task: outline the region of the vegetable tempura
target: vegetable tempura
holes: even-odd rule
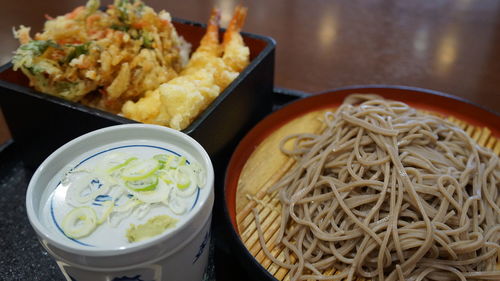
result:
[[[116,0],[105,12],[98,9],[100,2],[96,0],[89,0],[86,6],[82,6],[65,15],[47,19],[43,32],[35,35],[34,40],[29,36],[30,29],[23,26],[14,33],[22,44],[13,57],[14,69],[20,69],[30,78],[30,84],[40,91],[65,98],[72,101],[79,101],[114,112],[119,112],[124,101],[139,98],[147,91],[156,89],[163,83],[177,76],[187,62],[190,47],[177,33],[171,22],[170,15],[164,11],[157,13],[139,0]],[[83,98],[86,94],[98,88],[101,96]]]
[[[30,37],[30,28],[22,26],[14,32],[21,44],[13,57],[14,70],[20,69],[30,79],[30,85],[39,91],[122,115],[140,122],[164,125],[179,130],[185,129],[239,74],[249,64],[250,52],[240,34],[247,12],[246,8],[237,6],[222,41],[219,43],[219,26],[220,12],[213,8],[206,32],[199,45],[189,60],[190,46],[176,31],[167,12],[163,11],[157,13],[139,0],[117,0],[104,11],[99,10],[100,0],[89,0],[86,6],[78,7],[68,14],[54,18],[48,16],[43,32]]]

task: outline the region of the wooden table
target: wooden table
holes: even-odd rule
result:
[[[349,0],[326,1],[312,0],[254,0],[243,3],[250,8],[244,31],[271,36],[277,41],[276,72],[275,80],[276,86],[314,93],[344,86],[370,84],[388,84],[414,86],[441,91],[464,98],[495,111],[500,112],[500,2],[493,0],[445,0],[441,1]],[[0,63],[8,62],[18,43],[12,36],[12,27],[23,24],[32,27],[33,32],[41,30],[46,14],[54,16],[66,13],[78,5],[84,5],[84,0],[46,1],[19,0],[5,2],[0,12]],[[206,1],[202,0],[148,0],[148,4],[157,10],[165,9],[176,17],[202,22],[206,21],[210,10],[214,5],[222,9],[222,25],[227,24],[234,6],[241,1],[233,0]],[[0,139],[5,140],[5,125],[0,119]],[[112,0],[105,0],[103,4],[110,4]]]
[[[328,89],[353,85],[384,84],[413,86],[437,90],[464,98],[496,112],[500,112],[500,1],[492,0],[422,0],[418,1],[372,0],[254,0],[242,2],[250,8],[244,31],[273,37],[277,41],[275,80],[276,86],[312,93],[322,92]],[[0,64],[8,62],[19,43],[12,37],[12,27],[22,25],[31,26],[33,32],[40,31],[45,20],[44,14],[55,16],[68,12],[78,5],[83,5],[85,0],[17,0],[3,2],[0,11]],[[222,9],[222,24],[226,25],[234,7],[241,0],[146,0],[148,4],[157,10],[166,9],[175,17],[206,23],[211,8],[216,6]],[[6,125],[0,116],[0,145],[10,138]],[[103,4],[110,4],[112,0],[105,0]]]

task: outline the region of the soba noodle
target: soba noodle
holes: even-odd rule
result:
[[[278,192],[282,207],[280,231],[276,242],[284,246],[285,260],[277,260],[266,247],[257,211],[253,210],[261,245],[265,253],[274,263],[289,270],[291,280],[331,280],[362,277],[378,280],[464,280],[469,279],[500,280],[500,271],[496,270],[500,249],[500,164],[498,156],[488,149],[480,147],[463,131],[445,120],[419,112],[403,103],[366,95],[351,95],[335,113],[326,113],[324,120],[326,127],[320,134],[297,134],[286,137],[281,144],[281,151],[296,159],[296,163],[269,192]],[[333,268],[340,272],[328,277],[322,273]],[[285,149],[285,142],[293,142],[293,149]]]

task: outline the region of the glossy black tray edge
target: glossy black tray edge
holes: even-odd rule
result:
[[[258,278],[254,278],[256,274],[242,274],[248,272],[248,265],[242,263],[243,259],[238,256],[239,252],[232,248],[232,241],[238,237],[230,236],[236,232],[230,230],[228,224],[229,220],[224,210],[224,181],[227,165],[234,149],[229,149],[226,154],[218,159],[220,161],[214,167],[216,170],[215,187],[215,195],[214,214],[212,224],[212,230],[214,234],[215,250],[214,254],[215,262],[215,268],[216,280],[234,280],[235,275],[239,281],[261,280]],[[272,102],[272,113],[289,103],[310,95],[309,93],[283,88],[276,87],[273,89]]]
[[[273,106],[272,110],[273,112],[277,110],[288,103],[298,99],[301,98],[311,95],[310,93],[284,88],[276,87],[273,89],[273,93],[272,102]]]
[[[227,230],[222,233],[221,237],[217,237],[217,241],[223,240],[228,242],[226,247],[222,247],[222,253],[228,255],[233,253],[235,260],[230,262],[238,265],[237,270],[242,270],[239,276],[244,276],[243,280],[247,281],[252,280],[277,280],[271,273],[262,267],[258,261],[246,250],[240,251],[246,247],[233,227],[229,213],[225,204],[222,214],[223,218],[219,218],[220,222],[217,226]],[[273,112],[290,103],[298,100],[298,99],[317,94],[322,94],[332,92],[337,92],[345,90],[352,90],[370,88],[387,88],[413,90],[424,92],[457,100],[479,108],[498,117],[500,113],[468,100],[460,97],[433,90],[410,86],[392,85],[369,84],[369,85],[358,86],[356,85],[337,88],[312,94],[299,91],[280,88],[274,88],[273,105]],[[221,252],[221,248],[219,245],[219,256]],[[225,198],[225,194],[222,196]]]
[[[241,32],[244,38],[253,40],[251,44],[260,51],[250,63],[230,85],[186,128],[182,132],[186,133],[202,144],[211,156],[216,156],[232,149],[245,133],[259,121],[272,111],[272,102],[269,97],[273,90],[274,78],[274,62],[276,41],[269,37],[245,32]],[[2,97],[6,105],[3,111],[6,121],[10,119],[12,123],[19,123],[23,125],[16,128],[11,128],[11,133],[24,154],[30,155],[30,160],[24,162],[34,168],[55,149],[71,139],[83,134],[100,128],[118,124],[135,123],[135,121],[97,109],[69,102],[55,96],[43,95],[31,88],[1,80],[0,85],[9,95]],[[30,106],[24,111],[34,113],[44,118],[38,123],[54,123],[49,132],[44,133],[40,139],[37,147],[32,146],[31,138],[41,133],[41,129],[30,120],[26,122],[27,116],[14,108],[16,103]],[[174,22],[182,26],[205,27],[205,24],[175,18]],[[221,131],[216,136],[212,133],[221,123],[225,121],[225,130]],[[38,111],[41,105],[50,107],[49,114]],[[13,66],[10,62],[0,68],[0,73]],[[13,96],[17,92],[22,92],[26,95],[15,96],[18,100],[14,102],[9,96]],[[79,126],[73,126],[75,120],[86,120]]]
[[[245,37],[252,38],[266,42],[266,46],[250,63],[227,88],[223,90],[217,98],[186,128],[182,131],[187,134],[192,133],[217,107],[241,82],[268,54],[274,50],[276,43],[274,39],[270,37],[246,32],[240,32]],[[62,98],[49,95],[40,94],[40,93],[32,88],[19,85],[0,80],[0,87],[9,88],[26,93],[37,98],[42,98],[71,109],[93,114],[95,114],[100,117],[118,123],[137,123],[136,121],[99,109],[86,106],[81,104],[68,101]],[[179,18],[173,17],[173,21],[177,23],[205,28],[207,25],[205,24]],[[0,72],[6,71],[14,65],[10,61],[0,66]],[[225,31],[225,28],[221,28],[221,31]]]
[[[230,246],[226,242],[220,232],[225,232],[223,225],[223,216],[221,208],[223,203],[222,198],[218,198],[214,212],[215,213],[212,227],[213,231],[211,251],[209,266],[208,274],[205,279],[222,281],[225,280],[234,280],[234,276],[240,276],[237,280],[251,280],[249,276],[241,276],[241,272],[243,272],[243,267],[227,247]],[[16,145],[15,141],[11,139],[0,145],[0,168],[7,172],[1,175],[0,179],[4,179],[20,175],[24,176],[27,182],[34,171],[23,165],[19,166],[19,150]],[[281,88],[274,88],[272,98],[273,106],[273,110],[277,110],[288,103],[306,96],[309,94],[303,92]],[[42,278],[47,277],[46,274],[56,274],[58,277],[58,271],[50,259],[45,260],[33,263],[31,266],[43,267],[44,272],[40,272]],[[29,251],[34,251],[39,255],[43,255],[37,251],[41,251],[46,254],[38,243],[28,242],[22,245],[31,247]],[[8,268],[17,264],[15,261],[3,265],[16,274],[25,273],[31,269]],[[12,251],[7,249],[0,257],[5,259]],[[18,225],[23,231],[31,227],[26,221],[24,226]],[[218,189],[219,196],[223,196]],[[24,200],[18,198],[17,202]],[[218,173],[223,177],[223,172]],[[219,178],[218,184],[222,184]],[[22,194],[23,190],[17,195]]]
[[[293,101],[310,95],[310,94],[305,92],[284,88],[276,87],[273,89],[272,104],[272,111],[277,110],[288,103]],[[15,149],[15,144],[14,140],[10,139],[0,145],[0,161],[4,155],[9,153],[10,151]],[[1,72],[3,67],[10,67],[5,65],[0,68]]]

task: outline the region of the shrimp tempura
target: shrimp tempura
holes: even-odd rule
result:
[[[136,103],[129,101],[122,107],[122,113],[127,117],[142,122],[165,125],[178,130],[185,129],[239,74],[249,64],[249,49],[244,45],[244,41],[239,33],[246,17],[246,8],[238,6],[226,32],[221,46],[219,39],[219,26],[220,12],[216,9],[212,10],[206,33],[200,41],[200,45],[192,55],[190,60],[186,67],[179,76],[161,85],[158,89],[142,98]]]

